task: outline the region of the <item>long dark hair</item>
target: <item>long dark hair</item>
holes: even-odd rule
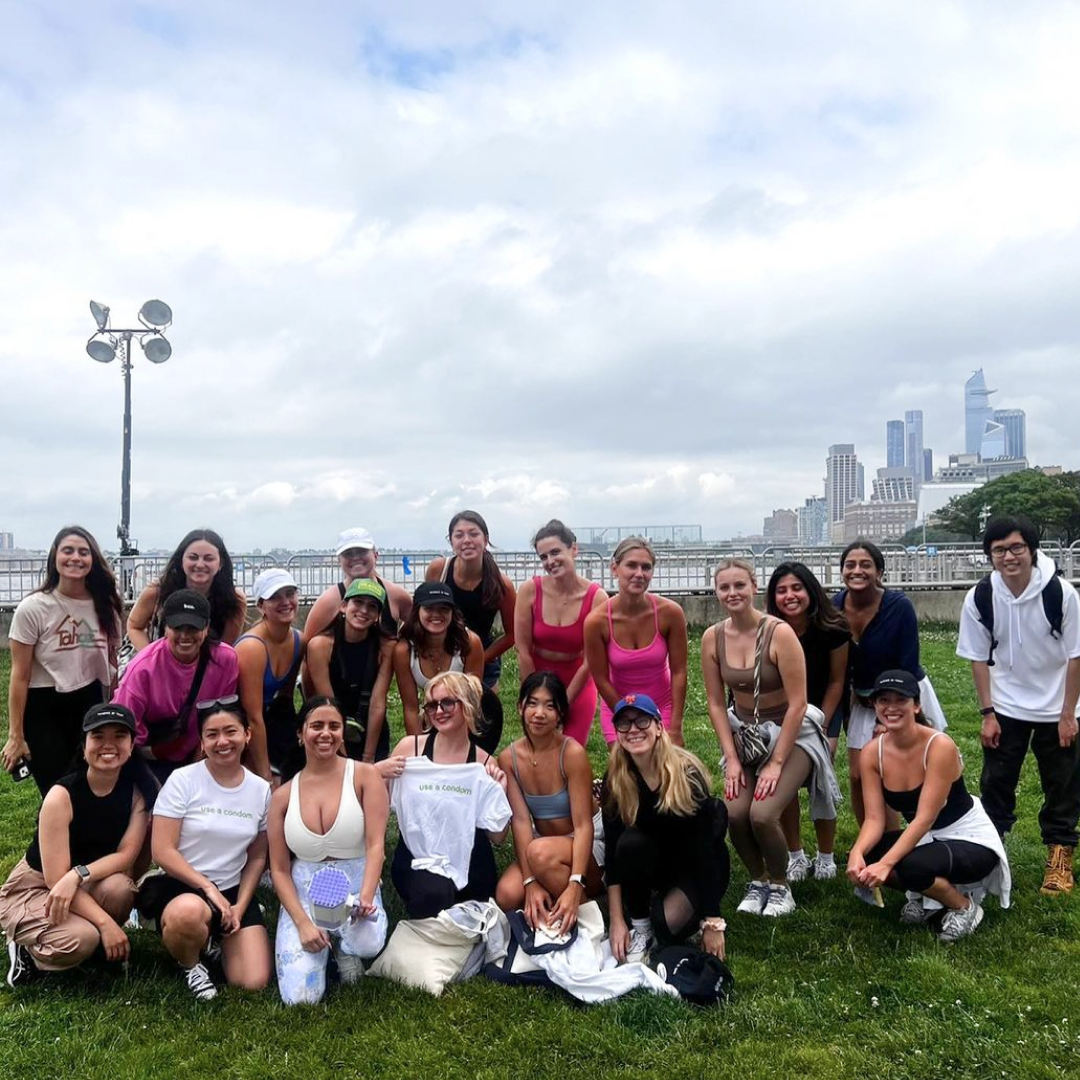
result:
[[[810,600],[810,604],[807,613],[807,625],[820,631],[835,630],[847,631],[848,627],[847,621],[843,614],[830,600],[819,580],[804,563],[796,561],[787,561],[778,565],[771,575],[767,587],[767,608],[768,614],[787,620],[776,604],[776,588],[781,579],[789,575],[796,577],[804,587]]]
[[[51,593],[55,591],[60,581],[56,560],[61,541],[68,535],[77,535],[85,541],[90,549],[92,558],[91,567],[86,579],[87,589],[93,601],[100,628],[110,642],[118,642],[121,636],[120,629],[123,623],[123,607],[112,570],[94,537],[83,527],[76,525],[63,527],[56,535],[48,552],[45,576],[40,587],[33,592]]]
[[[498,611],[501,605],[504,591],[502,577],[497,562],[486,546],[483,555],[481,586],[481,606],[488,611]],[[448,540],[452,535],[454,528],[460,521],[467,521],[481,528],[486,543],[490,543],[489,529],[484,519],[477,511],[463,510],[453,516],[448,527]]]
[[[463,662],[467,659],[470,648],[469,631],[460,608],[456,604],[452,606],[452,617],[445,633],[444,648],[449,657],[461,655]],[[417,651],[428,648],[430,636],[421,623],[419,618],[421,605],[414,603],[399,632],[399,639],[408,642]]]
[[[846,546],[841,555],[839,563],[841,570],[851,552],[858,550],[865,550],[870,557],[876,568],[880,577],[884,575],[886,565],[884,556],[879,547],[871,541],[864,538],[858,538]]]
[[[211,610],[211,636],[219,640],[223,637],[226,623],[241,613],[242,605],[235,587],[232,562],[222,537],[212,529],[203,528],[190,531],[182,540],[169,559],[158,583],[159,589],[155,618],[160,619],[161,608],[165,600],[172,592],[187,587],[186,576],[183,566],[183,555],[190,545],[199,541],[210,543],[218,552],[221,566],[212,580],[208,596]]]
[[[538,689],[544,689],[550,693],[558,716],[558,724],[560,731],[564,729],[569,715],[570,709],[566,687],[562,680],[556,673],[545,670],[531,672],[522,683],[518,697],[518,711],[522,721],[523,733],[527,742],[532,745],[528,729],[524,722],[523,714],[526,701]]]

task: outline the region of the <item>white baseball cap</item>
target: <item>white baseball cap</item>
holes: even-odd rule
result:
[[[261,572],[255,580],[253,589],[256,602],[268,599],[281,589],[288,587],[299,588],[291,574],[283,568],[273,567]]]
[[[375,549],[375,541],[371,533],[363,527],[355,527],[342,531],[337,539],[336,555],[340,555],[347,550],[354,548],[359,548],[367,550]]]

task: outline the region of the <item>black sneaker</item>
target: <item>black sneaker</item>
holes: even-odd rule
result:
[[[28,950],[14,941],[9,941],[7,946],[9,961],[9,969],[6,979],[7,985],[14,989],[28,984],[33,981],[38,974],[38,970]]]
[[[184,969],[187,986],[198,1001],[209,1001],[217,997],[217,990],[204,964],[199,963],[192,967]]]

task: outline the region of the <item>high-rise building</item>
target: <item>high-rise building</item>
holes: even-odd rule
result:
[[[803,506],[798,508],[798,537],[800,542],[807,545],[819,545],[824,544],[829,540],[826,501],[824,497],[818,496],[806,498]]]
[[[839,541],[843,533],[844,509],[848,504],[862,498],[864,489],[863,470],[857,459],[854,444],[835,444],[829,447],[826,463],[825,496],[830,540]]]
[[[889,420],[887,424],[887,468],[903,467],[905,463],[905,426],[902,420]]]
[[[923,455],[923,482],[931,482],[933,479],[934,468],[933,461],[933,452],[931,448],[924,448]]]
[[[923,477],[923,410],[910,410],[905,412],[905,458],[904,463],[915,479],[916,487]]]
[[[908,502],[916,500],[916,480],[907,467],[878,469],[876,477],[872,482],[872,501],[885,502]]]
[[[898,540],[916,524],[917,505],[914,500],[898,502],[884,502],[868,500],[851,502],[845,509],[843,522],[836,542],[849,543],[861,537],[880,542]]]
[[[991,420],[986,423],[979,451],[981,459],[986,462],[1007,457],[1006,450],[1006,431],[1004,425]]]
[[[997,391],[988,389],[981,367],[966,381],[964,394],[965,410],[965,453],[976,454],[981,453],[981,444],[987,421],[994,421],[994,412],[989,403],[989,396]]]
[[[770,516],[764,519],[762,534],[765,541],[793,543],[799,539],[798,516],[795,511],[788,509],[775,509]]]
[[[1012,459],[1026,458],[1026,415],[1023,409],[998,409],[993,411],[993,420],[1004,427],[1005,457]]]

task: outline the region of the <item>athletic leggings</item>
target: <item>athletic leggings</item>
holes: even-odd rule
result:
[[[745,785],[734,799],[724,801],[728,811],[731,841],[753,880],[763,880],[766,874],[771,881],[786,881],[788,858],[788,848],[780,822],[782,813],[808,779],[812,770],[812,761],[808,754],[798,746],[793,746],[788,759],[784,764],[776,789],[768,799],[754,801],[754,794],[757,778],[755,770],[742,766]]]
[[[63,776],[72,771],[80,757],[83,717],[91,706],[105,702],[105,689],[102,683],[95,681],[75,691],[62,693],[51,687],[32,688],[28,690],[24,714],[24,736],[30,752],[30,770],[42,796]]]
[[[894,868],[895,884],[891,878],[888,883],[891,887],[913,892],[924,893],[933,883],[936,878],[942,878],[954,885],[971,884],[980,881],[992,872],[1000,861],[997,853],[985,846],[961,840],[939,840],[917,846],[912,852],[900,860]],[[882,838],[864,857],[868,866],[879,861],[892,847],[902,835],[902,830],[885,832]]]

